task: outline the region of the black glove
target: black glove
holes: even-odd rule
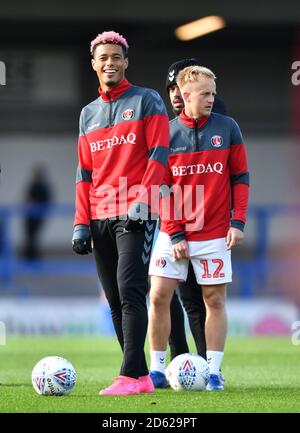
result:
[[[85,255],[92,252],[91,241],[91,235],[90,231],[89,226],[83,224],[79,224],[74,227],[73,235],[72,239],[73,251],[78,254],[83,255]]]
[[[149,209],[147,205],[145,203],[135,202],[128,210],[128,215],[127,220],[125,224],[125,231],[137,232],[146,230],[145,229],[146,222],[149,218]]]

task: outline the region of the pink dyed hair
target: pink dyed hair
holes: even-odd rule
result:
[[[123,36],[116,32],[112,31],[105,31],[102,33],[97,35],[95,39],[91,41],[90,46],[90,50],[92,55],[93,55],[94,49],[98,44],[102,44],[111,43],[115,44],[120,45],[124,48],[125,52],[126,52],[129,47],[129,46],[126,40]]]

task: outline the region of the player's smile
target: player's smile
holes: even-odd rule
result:
[[[107,69],[103,69],[103,73],[107,75],[108,78],[112,78],[118,71],[118,69],[108,68]]]

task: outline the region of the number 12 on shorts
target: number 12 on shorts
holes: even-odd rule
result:
[[[225,274],[221,271],[224,265],[224,263],[222,259],[213,259],[209,260],[205,259],[201,259],[200,262],[203,265],[204,271],[203,275],[202,273],[202,278],[224,278]],[[212,272],[212,266],[213,268],[213,275],[209,272]],[[210,263],[211,261],[210,266],[209,265],[209,261]]]

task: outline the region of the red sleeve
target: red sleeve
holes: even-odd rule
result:
[[[249,186],[245,184],[235,184],[232,186],[233,190],[233,201],[234,205],[233,210],[233,214],[232,219],[237,220],[239,220],[245,223],[246,221],[246,217],[248,205],[249,191]]]

